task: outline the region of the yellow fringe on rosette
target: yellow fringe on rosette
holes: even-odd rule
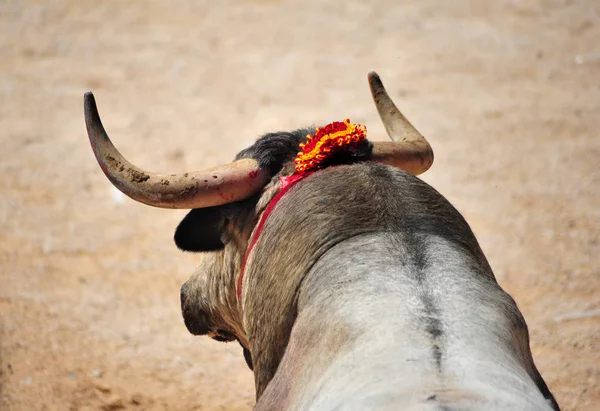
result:
[[[355,148],[366,139],[366,127],[363,125],[350,123],[350,119],[346,119],[342,122],[333,122],[321,128],[317,128],[314,135],[307,135],[307,142],[300,144],[301,152],[299,152],[295,160],[295,168],[297,173],[304,173],[315,170],[322,167],[323,163],[335,153],[341,152],[351,148]]]

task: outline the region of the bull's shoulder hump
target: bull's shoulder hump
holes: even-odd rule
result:
[[[459,211],[442,195],[428,184],[403,170],[373,162],[364,162],[355,164],[332,167],[313,174],[300,183],[290,194],[283,214],[290,216],[289,208],[293,208],[307,215],[311,215],[323,225],[332,224],[340,220],[348,234],[357,235],[351,228],[365,232],[396,232],[415,241],[414,248],[419,248],[418,242],[427,237],[440,237],[475,255],[479,259],[486,260],[470,227]]]

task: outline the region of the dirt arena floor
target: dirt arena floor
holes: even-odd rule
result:
[[[252,374],[246,367],[239,346],[190,336],[184,327],[179,308],[179,287],[191,274],[200,257],[179,252],[172,242],[172,233],[185,212],[148,208],[118,194],[99,170],[88,143],[83,120],[82,95],[93,89],[107,130],[123,154],[141,167],[162,172],[178,172],[227,162],[262,133],[343,119],[367,124],[372,140],[386,139],[370,97],[365,75],[376,69],[402,110],[429,139],[437,156],[433,167],[422,178],[444,194],[465,216],[476,233],[501,285],[515,297],[529,324],[535,361],[564,410],[600,410],[600,3],[594,0],[416,1],[276,1],[166,1],[0,0],[0,410],[250,410],[254,402]]]

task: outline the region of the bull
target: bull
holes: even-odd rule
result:
[[[392,142],[368,142],[354,152],[331,160],[331,165],[301,180],[273,203],[282,190],[282,177],[292,173],[291,164],[300,144],[314,129],[266,134],[236,156],[231,164],[184,174],[154,174],[138,168],[125,159],[112,144],[101,123],[92,93],[84,96],[86,126],[91,144],[101,169],[118,189],[137,201],[156,207],[191,209],[176,229],[174,241],[181,250],[204,253],[200,268],[181,288],[181,304],[185,325],[193,335],[207,335],[219,341],[238,341],[255,378],[256,410],[554,410],[560,409],[533,361],[526,322],[514,300],[499,285],[473,233],[462,215],[438,192],[415,176],[429,169],[434,157],[429,143],[397,109],[376,73],[368,74],[373,100]],[[269,208],[268,219],[260,220]]]

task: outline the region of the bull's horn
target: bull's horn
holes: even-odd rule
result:
[[[126,160],[114,146],[105,131],[100,119],[93,94],[89,92],[84,95],[84,107],[86,126],[90,142],[98,163],[113,185],[125,194],[135,200],[155,207],[187,209],[215,206],[246,199],[261,190],[267,183],[270,174],[260,168],[254,159],[242,159],[229,164],[200,171],[181,174],[160,174],[150,173],[136,167]]]
[[[374,71],[368,75],[371,92],[380,117],[392,142],[375,142],[373,150],[373,160],[403,169],[415,175],[421,174],[430,168],[433,162],[433,152],[428,142],[412,125],[402,114],[395,105],[386,91],[379,77]]]

